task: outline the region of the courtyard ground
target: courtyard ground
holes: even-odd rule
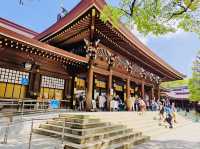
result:
[[[185,125],[169,130],[169,128],[165,129],[169,131],[164,131],[155,137],[152,138],[152,140],[144,144],[137,146],[134,147],[134,149],[200,149],[200,123],[196,123],[191,121],[190,119],[186,119],[187,123],[184,122]],[[31,119],[33,118],[38,120],[34,120],[34,127],[37,127],[40,123],[44,123],[47,119],[52,118],[58,116],[59,113],[50,112],[52,113],[38,114],[28,115],[23,117],[22,119],[21,118],[20,116],[14,118],[15,124],[16,125],[12,125],[10,129],[9,128],[8,143],[6,144],[0,144],[0,149],[28,149],[29,143],[30,134],[31,126]],[[31,145],[31,149],[39,149],[37,148],[46,149],[57,149],[61,148],[61,142],[59,139],[33,134],[32,139]],[[6,122],[6,118],[1,118],[0,121],[0,142],[2,142],[4,137],[5,129],[6,125],[5,120]],[[121,114],[122,115],[127,115],[127,117],[131,117],[128,115],[135,114],[133,111],[133,113],[129,112],[121,112],[117,113],[113,113],[119,115],[118,120]],[[141,120],[146,118],[149,122],[149,118],[148,118],[151,113],[147,113],[144,117],[139,117]],[[105,115],[109,115],[105,112],[101,112],[103,113],[91,113],[92,114],[97,115],[101,115],[105,117]],[[20,121],[24,119],[24,122]],[[143,123],[146,121],[140,121]],[[158,125],[157,127],[154,127],[159,129]],[[157,131],[161,131],[159,130],[154,130]],[[142,126],[145,127],[147,126]]]
[[[170,132],[161,135],[147,143],[140,145],[137,146],[133,149],[200,149],[200,123],[191,123],[186,126],[173,130]]]

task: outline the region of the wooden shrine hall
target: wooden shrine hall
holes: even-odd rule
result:
[[[162,81],[167,81],[183,79],[184,76],[166,63],[137,39],[129,30],[120,23],[117,28],[113,27],[113,22],[110,20],[105,23],[99,18],[103,8],[106,4],[104,0],[83,0],[65,16],[41,33],[37,33],[26,28],[18,25],[0,17],[0,99],[7,99],[23,100],[27,98],[38,100],[48,100],[53,98],[58,99],[64,103],[66,107],[72,107],[77,94],[83,93],[86,97],[86,107],[89,111],[92,107],[92,99],[96,99],[99,94],[103,94],[107,95],[108,107],[113,95],[119,95],[127,105],[130,96],[136,96],[144,98],[147,96],[151,99],[155,98],[159,99],[160,94],[159,85]]]

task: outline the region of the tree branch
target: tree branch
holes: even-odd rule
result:
[[[131,5],[130,8],[130,16],[133,16],[133,10],[135,6],[137,0],[133,0]]]
[[[23,5],[23,0],[19,0],[19,4],[22,5]]]
[[[128,15],[129,16],[131,16],[131,13],[130,13],[125,10],[121,8],[119,8],[120,10],[121,11]]]
[[[185,6],[180,3],[178,3],[178,6],[183,9],[181,11],[172,13],[172,14],[168,20],[168,21],[172,19],[173,17],[186,13],[191,6],[194,1],[195,0],[190,0],[190,3],[186,6]]]

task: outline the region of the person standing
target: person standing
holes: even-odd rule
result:
[[[162,125],[165,119],[164,118],[164,105],[161,104],[159,108],[159,121],[160,121],[159,125]]]
[[[94,98],[92,101],[92,108],[95,112],[97,108],[96,104],[96,100]]]
[[[119,100],[118,102],[119,98],[118,94],[115,98],[114,106],[114,110],[117,111],[119,111]]]
[[[83,94],[82,92],[79,96],[79,107],[80,111],[83,111],[84,109],[84,99]]]
[[[134,109],[135,111],[139,111],[139,99],[136,97],[134,104]]]
[[[140,97],[139,100],[139,104],[141,115],[143,115],[145,111],[146,107],[146,103],[145,105],[144,99],[143,101]]]
[[[171,105],[169,105],[165,107],[166,116],[165,121],[169,124],[169,128],[173,128],[172,119],[173,121],[172,110],[170,106]]]
[[[104,108],[106,100],[105,96],[103,96],[102,93],[99,97],[99,105],[100,111],[104,111]]]
[[[186,110],[185,115],[186,117],[189,113],[190,111],[190,105],[188,101],[186,104]]]
[[[150,106],[149,102],[150,98],[149,100],[149,95],[145,94],[145,98],[144,101],[146,105],[146,110],[149,110]]]
[[[135,100],[136,100],[134,96],[132,96],[131,99],[132,102],[130,103],[132,103],[131,108],[132,112],[133,111],[135,110],[134,106],[135,104]]]
[[[177,123],[176,112],[177,111],[175,105],[175,103],[172,103],[172,114],[174,123]]]
[[[113,98],[110,102],[111,111],[114,111],[115,109],[115,98]]]

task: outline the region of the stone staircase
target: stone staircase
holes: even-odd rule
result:
[[[106,121],[117,124],[126,125],[128,128],[132,128],[133,130],[137,130],[141,131],[144,135],[147,135],[151,137],[151,139],[155,138],[164,133],[167,133],[172,131],[175,129],[188,125],[192,123],[193,122],[186,119],[186,118],[178,114],[177,115],[177,119],[178,123],[176,124],[174,124],[174,128],[173,129],[169,129],[166,124],[160,126],[159,117],[158,112],[145,112],[144,115],[140,115],[136,112],[99,112],[95,113],[92,113],[92,116],[93,115],[105,121]],[[86,114],[88,113],[84,113],[82,114]]]
[[[110,119],[108,121],[106,118],[102,119],[101,116],[95,115],[92,113],[88,113],[93,115],[92,116],[87,114],[74,113],[69,114],[61,114],[57,117],[49,120],[44,124],[40,124],[39,128],[35,128],[33,131],[38,134],[45,135],[58,138],[64,138],[65,149],[132,149],[134,145],[140,144],[150,140],[150,136],[144,136],[141,131],[136,131],[135,129],[127,127],[125,124],[115,123],[111,122]],[[104,113],[101,113],[103,118]]]

